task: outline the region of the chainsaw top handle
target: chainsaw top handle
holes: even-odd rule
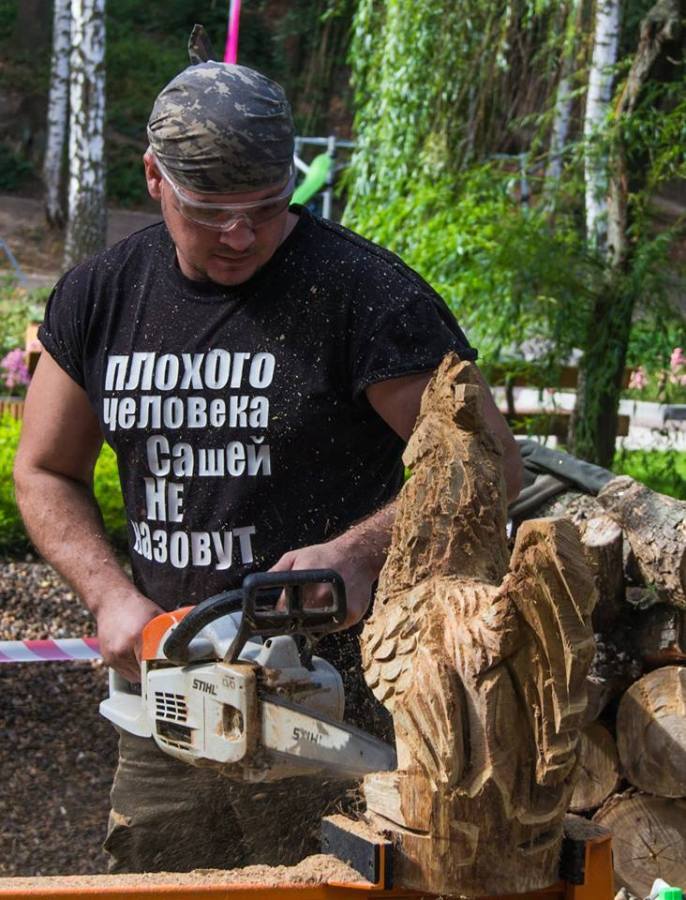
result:
[[[189,662],[189,644],[201,629],[216,619],[234,612],[242,611],[241,621],[236,635],[225,657],[227,662],[235,662],[251,636],[270,637],[283,634],[301,636],[301,656],[305,665],[309,663],[312,647],[321,636],[341,628],[346,618],[347,608],[344,581],[338,573],[330,568],[281,572],[252,573],[245,578],[241,588],[216,595],[200,603],[189,612],[174,629],[166,640],[163,649],[164,655],[171,661],[182,664]],[[331,591],[331,601],[327,607],[305,607],[303,589],[313,584],[329,584]]]

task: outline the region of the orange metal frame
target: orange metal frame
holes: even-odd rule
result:
[[[109,885],[97,885],[97,876],[89,879],[88,887],[60,887],[53,878],[45,879],[45,885],[37,884],[29,889],[12,888],[10,878],[0,889],[0,900],[53,900],[58,897],[67,900],[80,900],[87,897],[103,897],[109,900],[130,900],[135,897],[144,900],[200,900],[204,898],[222,898],[226,900],[323,900],[344,900],[348,898],[398,898],[404,900],[430,900],[425,892],[397,888],[386,889],[383,884],[373,884],[367,881],[344,883],[331,882],[319,885],[281,885],[277,887],[244,884],[168,885],[149,883],[140,886],[116,887]],[[482,900],[612,900],[614,895],[611,844],[609,835],[587,840],[585,851],[585,881],[583,885],[575,885],[562,881],[543,890],[521,894],[500,895]],[[384,871],[383,855],[380,861],[380,871]],[[382,846],[379,851],[384,854],[387,850]]]

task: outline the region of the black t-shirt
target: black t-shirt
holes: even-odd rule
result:
[[[47,351],[88,394],[105,437],[116,452],[129,524],[131,557],[136,586],[166,609],[199,601],[217,591],[236,586],[249,571],[267,569],[287,550],[328,540],[393,497],[402,483],[402,442],[368,404],[366,386],[397,376],[433,369],[451,348],[465,360],[477,357],[441,298],[397,257],[341,227],[294,207],[300,221],[267,264],[245,284],[230,288],[187,280],[179,270],[170,236],[162,223],[142,230],[64,275],[51,296],[39,337]]]

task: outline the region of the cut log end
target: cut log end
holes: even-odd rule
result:
[[[654,670],[632,685],[622,698],[617,715],[618,750],[623,770],[632,784],[644,791],[661,796],[675,798],[686,796],[686,667],[669,666]]]
[[[625,794],[612,797],[594,816],[595,821],[605,826],[612,832],[615,876],[617,887],[623,887],[636,897],[647,897],[654,881],[658,876],[670,884],[680,886],[686,884],[686,800],[662,798],[631,791]]]
[[[597,809],[616,790],[619,782],[619,761],[615,743],[609,731],[601,723],[592,723],[582,731],[577,779],[569,808],[574,812],[583,812]]]

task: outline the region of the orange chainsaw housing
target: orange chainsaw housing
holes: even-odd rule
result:
[[[160,658],[161,651],[160,646],[163,637],[172,626],[179,623],[194,607],[186,606],[170,612],[163,613],[150,620],[145,626],[142,633],[142,643],[141,660],[154,660]]]

